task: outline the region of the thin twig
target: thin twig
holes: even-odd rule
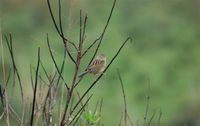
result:
[[[61,75],[63,72],[66,59],[66,53],[67,55],[66,50],[66,49],[65,47],[63,59],[60,71]],[[56,88],[58,88],[58,83],[59,85],[60,80],[62,77],[63,76],[59,76],[56,84]],[[68,89],[68,85],[66,84],[65,85]],[[64,83],[65,83],[65,82],[64,81]]]
[[[99,100],[98,100],[95,106],[95,108],[93,112],[93,116],[97,111],[97,109],[99,104]]]
[[[80,10],[80,23],[79,21],[80,25],[79,28],[80,26],[79,31],[79,49],[80,47],[82,39],[82,10]],[[79,51],[81,50],[77,50]]]
[[[17,114],[11,106],[12,105],[8,105],[9,110],[10,114],[15,120],[18,125],[21,126],[22,122]]]
[[[88,18],[86,14],[84,21],[83,30],[83,31],[81,39],[81,44],[83,45],[84,40],[85,36],[86,28],[87,24],[87,20]],[[81,57],[82,57],[82,56],[81,55]]]
[[[0,98],[3,108],[5,106],[4,101],[4,96],[5,88],[4,90],[1,83],[0,86]]]
[[[50,83],[49,87],[48,92],[45,98],[44,111],[46,115],[46,117],[47,125],[51,125],[52,123],[52,115],[53,103],[55,96],[56,91],[54,90],[53,83]],[[46,113],[46,108],[47,106],[47,111]],[[45,105],[47,104],[48,106]],[[46,103],[48,102],[48,104]]]
[[[80,98],[80,94],[76,89],[76,92],[78,96],[79,100]],[[80,103],[82,107],[83,105],[82,100]],[[70,116],[72,113],[72,109],[71,107]],[[84,111],[86,110],[84,109],[83,109]]]
[[[146,122],[149,108],[149,104],[150,96],[146,96],[147,101],[145,113],[143,121],[143,126],[145,126],[145,122]]]
[[[6,73],[5,70],[6,72],[5,68],[4,55],[4,47],[2,37],[2,29],[1,24],[2,26],[1,22],[2,23],[0,19],[0,37],[1,51],[1,58],[2,62],[1,60],[2,64],[2,68],[3,78],[3,83],[6,84]]]
[[[127,105],[125,92],[124,87],[123,81],[120,73],[119,69],[117,69],[118,75],[118,77],[120,81],[122,91],[123,95],[124,103],[124,120],[125,126],[127,126],[127,114],[128,116],[127,111]]]
[[[0,120],[4,117],[5,113],[4,110],[1,115],[0,113]]]
[[[160,122],[162,114],[162,111],[160,110],[158,121],[157,126],[160,126]]]
[[[47,40],[48,48],[51,56],[51,60],[52,59],[58,73],[61,78],[65,84],[65,85],[67,88],[68,90],[69,88],[62,75],[62,74],[59,69],[55,59],[52,52],[49,41],[48,34],[47,35]]]
[[[83,110],[80,112],[80,115],[77,117],[77,119],[75,120],[75,124],[78,121],[78,118],[80,118],[81,113],[85,111],[85,108],[87,106],[83,107],[85,105],[82,103],[82,101],[80,103],[82,108],[83,107]],[[73,110],[73,107],[72,104],[71,104],[70,113],[69,114],[70,117],[73,114],[74,111],[72,111]],[[78,91],[75,92],[77,93],[79,99],[81,98],[79,92]],[[71,100],[71,103],[73,102],[73,99]],[[75,125],[73,124],[73,125]],[[73,98],[73,97],[72,97]]]
[[[61,13],[61,4],[60,0],[59,1],[59,7],[58,5],[59,11],[59,16],[60,30],[59,29],[56,22],[51,8],[50,2],[51,1],[47,0],[48,7],[52,20],[56,30],[58,34],[59,34],[63,41],[63,43],[68,55],[72,61],[72,62],[76,64],[75,60],[74,59],[70,53],[67,46],[67,43],[71,43],[69,44],[73,45],[73,46],[77,51],[77,48],[75,44],[73,44],[75,43],[68,40],[68,39],[64,37],[64,34],[62,28]]]
[[[25,117],[26,107],[26,103],[24,101],[22,111],[21,123],[21,126],[25,125],[24,124]]]
[[[75,100],[75,96],[73,94],[71,101],[70,107],[69,110],[71,111]],[[77,93],[78,95],[78,92]]]
[[[61,92],[61,97],[59,101],[59,115],[58,113],[59,117],[59,121],[58,123],[60,126],[62,118],[62,114],[61,110],[62,112],[62,107],[64,94],[64,85],[62,85],[61,89],[62,87]]]
[[[122,124],[123,114],[123,112],[121,112],[120,121],[119,122],[119,126],[123,125]]]
[[[38,59],[36,71],[35,76],[35,84],[33,96],[32,108],[31,117],[30,125],[33,126],[34,113],[35,109],[36,98],[37,92],[38,78],[39,69],[40,63],[40,48],[38,48]]]
[[[50,74],[49,76],[48,74],[41,60],[40,59],[40,63],[43,70],[47,79],[48,79],[49,83],[49,85],[47,84],[49,86],[53,83],[57,74],[57,73],[56,71],[54,75],[53,76],[53,78]]]
[[[5,112],[4,111],[2,117],[5,113],[6,114],[6,122],[7,126],[10,126],[10,116],[12,116],[12,118],[16,121],[16,125],[17,124],[20,126],[21,126],[21,122],[22,122],[19,118],[19,117],[15,111],[14,110],[9,103],[8,98],[7,92],[5,88],[3,92],[2,90],[3,90],[0,84],[0,94],[2,105],[5,109]]]
[[[45,75],[49,82],[51,81],[49,77],[50,77],[47,72],[41,60],[40,62],[40,66],[41,64],[42,70],[43,70]]]
[[[148,89],[146,99],[147,104],[146,102],[146,108],[144,117],[143,122],[143,126],[145,126],[145,122],[146,122],[149,109],[150,97],[150,81],[148,77]]]
[[[5,99],[6,113],[6,120],[7,126],[10,126],[10,122],[9,111],[9,106],[7,93],[6,89],[4,89],[5,91]]]
[[[134,124],[130,116],[128,115],[130,114],[127,114],[128,120],[131,125],[132,126],[134,126]],[[138,123],[138,122],[137,121],[137,123]]]
[[[64,45],[66,41],[67,42],[69,42],[77,51],[77,48],[75,44],[73,43],[75,42],[72,42],[63,36],[63,35],[59,29],[55,20],[52,10],[51,5],[49,0],[47,0],[47,3],[48,7],[51,17],[52,20],[54,25],[57,32],[60,36],[62,38],[65,40]],[[61,5],[59,1],[59,13],[60,17],[59,18],[59,23],[61,20],[60,21],[61,16]]]
[[[103,30],[103,31],[100,36],[101,36],[98,44],[92,57],[89,63],[88,62],[88,67],[94,59],[97,53],[102,42],[102,40],[103,38],[109,23],[114,9],[116,2],[116,0],[114,0],[113,3],[111,10],[108,17],[107,21]]]
[[[149,121],[147,126],[150,126],[152,121],[155,116],[156,112],[156,110],[155,110],[150,119],[149,120]]]
[[[12,68],[10,68],[9,71],[8,76],[6,82],[6,86],[5,87],[9,86],[8,85],[8,81],[9,82],[11,76],[11,72]]]
[[[79,121],[81,120],[79,120],[84,111],[82,110],[78,116],[77,117],[73,124],[73,126],[78,126],[75,124]]]
[[[15,76],[15,71],[19,82],[20,90],[22,99],[22,103],[23,103],[23,99],[24,95],[23,94],[23,90],[20,76],[17,68],[16,65],[15,61],[14,56],[12,45],[12,37],[10,33],[9,36],[9,41],[6,35],[5,37],[6,41],[6,42],[10,53],[13,66],[14,70],[13,68],[14,74]]]
[[[33,79],[32,66],[30,64],[30,76],[31,82],[31,86],[34,92],[34,86],[33,82],[34,84]]]
[[[83,53],[81,57],[83,57],[90,49],[91,48],[96,44],[96,42],[100,40],[101,36],[99,37],[86,49]]]
[[[89,96],[89,97],[80,109],[75,115],[73,119],[72,120],[71,122],[70,120],[69,126],[72,124],[72,123],[80,113],[82,111],[84,111],[84,109],[87,104],[90,100],[93,95],[93,94]]]
[[[101,98],[99,110],[99,114],[100,118],[102,115],[101,116],[103,102],[103,98]],[[100,125],[100,119],[97,125],[98,126]]]
[[[74,88],[80,83],[83,78],[79,78],[79,79],[74,86]]]
[[[59,15],[59,21],[60,31],[61,37],[63,41],[65,49],[64,52],[65,50],[64,54],[64,58],[65,56],[66,58],[66,53],[65,55],[66,51],[68,55],[72,61],[76,64],[75,60],[74,59],[69,51],[68,47],[67,46],[68,42],[74,46],[77,51],[77,48],[75,44],[73,43],[75,42],[70,42],[69,40],[65,39],[65,35],[63,31],[62,20],[62,11],[61,4],[61,0],[58,0],[59,4],[58,6],[59,12],[58,11]],[[64,59],[65,62],[65,58]],[[63,66],[64,68],[64,65]]]

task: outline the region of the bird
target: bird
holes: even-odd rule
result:
[[[105,70],[106,66],[106,57],[103,53],[99,55],[98,55],[87,68],[84,72],[79,75],[80,78],[89,73],[90,74],[96,75],[101,73]]]

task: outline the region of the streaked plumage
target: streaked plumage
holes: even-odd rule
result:
[[[88,73],[96,75],[97,74],[98,74],[102,73],[106,66],[106,58],[104,54],[99,54],[101,55],[97,56],[97,58],[93,60],[93,61],[86,70],[86,71],[80,74],[79,77],[82,77]]]

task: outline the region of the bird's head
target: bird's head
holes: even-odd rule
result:
[[[98,58],[98,59],[105,60],[106,60],[106,58],[105,53],[104,55],[103,53],[99,55]]]

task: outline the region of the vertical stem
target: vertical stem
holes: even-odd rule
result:
[[[81,54],[83,43],[82,34],[83,36],[82,30],[82,13],[80,10],[80,33],[79,46],[77,52],[75,67],[74,70],[75,68],[75,70],[72,83],[71,86],[71,87],[67,95],[67,98],[65,107],[61,123],[60,125],[62,126],[65,125],[65,121],[66,123],[65,119],[68,109],[70,101],[72,97],[72,96],[75,86],[77,78],[79,67],[81,59]],[[85,30],[85,26],[84,28],[83,30]]]
[[[64,85],[62,83],[61,96],[60,104],[59,108],[60,106],[59,113],[59,124],[58,122],[59,126],[62,118],[62,107],[64,94]]]
[[[120,73],[119,69],[118,70],[117,69],[118,75],[120,82],[122,90],[124,102],[124,120],[125,126],[127,126],[127,114],[128,116],[127,111],[127,105],[125,92],[124,87],[123,81]]]
[[[9,104],[8,102],[8,98],[6,88],[5,90],[5,95],[6,109],[6,120],[7,126],[10,126],[9,111],[8,104]]]
[[[4,51],[2,39],[2,34],[1,23],[1,19],[0,22],[0,38],[1,50],[2,64],[3,80],[3,83],[6,84],[6,80],[5,75],[6,74],[5,71],[4,56]]]
[[[158,121],[157,126],[160,126],[160,122],[162,114],[162,111],[160,110]]]
[[[36,71],[35,80],[35,84],[33,97],[32,110],[31,117],[31,121],[30,126],[33,126],[34,113],[36,100],[37,89],[38,81],[38,76],[40,61],[40,48],[38,48],[38,59]]]

